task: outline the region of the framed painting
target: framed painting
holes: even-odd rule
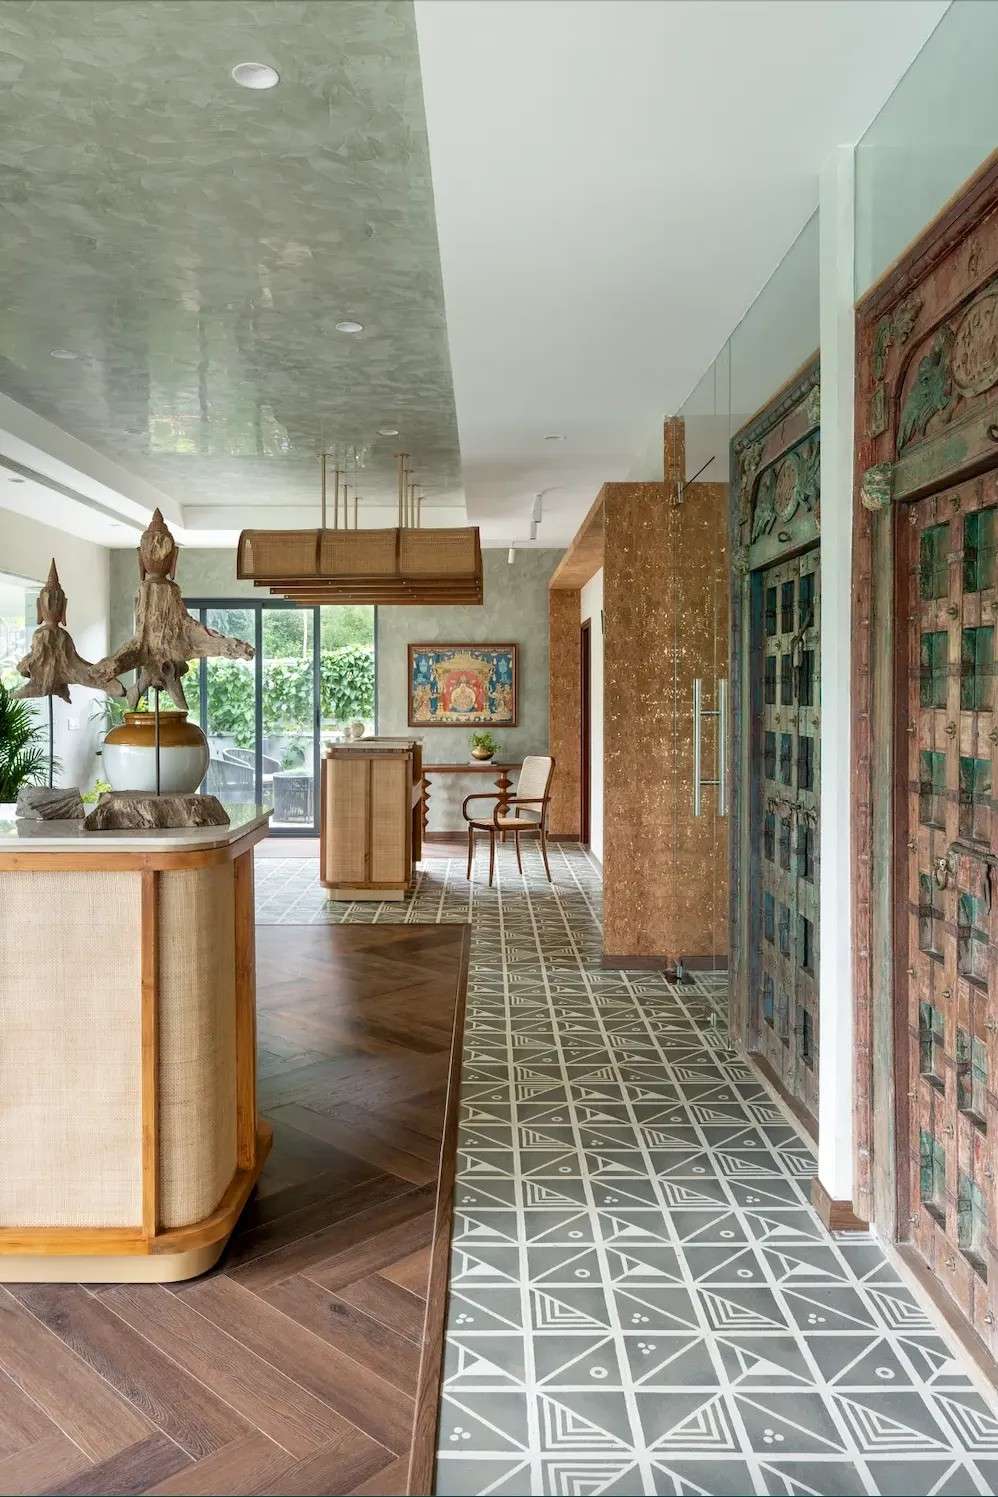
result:
[[[408,645],[409,726],[414,727],[512,727],[517,723],[517,645],[509,643],[495,644],[459,644],[417,643]]]

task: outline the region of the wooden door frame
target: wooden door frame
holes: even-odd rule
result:
[[[580,624],[580,842],[587,847],[590,843],[591,823],[592,746],[591,727],[591,619],[585,619]]]
[[[907,1067],[906,1042],[898,1033],[898,869],[904,864],[893,856],[906,781],[897,782],[905,746],[896,725],[900,673],[905,669],[905,651],[895,647],[895,621],[905,600],[897,588],[897,527],[907,519],[908,503],[998,465],[998,450],[983,411],[993,402],[998,359],[992,372],[991,403],[977,397],[953,400],[952,336],[961,329],[969,306],[998,288],[998,152],[994,153],[856,307],[856,463],[853,501],[852,867],[853,871],[854,1073],[854,1198],[855,1215],[874,1223],[889,1240],[908,1236],[899,1197],[899,1136],[907,1128],[907,1085],[895,1085],[899,1066]],[[913,414],[909,384],[927,355],[940,364],[946,405],[929,411],[906,441],[902,433]],[[952,420],[926,438],[926,425],[946,408]]]
[[[730,666],[732,751],[730,785],[730,1033],[750,1054],[757,1050],[757,1035],[752,1026],[751,984],[755,975],[751,955],[751,901],[748,893],[752,881],[751,808],[753,750],[759,751],[760,683],[751,678],[752,638],[762,606],[760,578],[764,569],[820,544],[819,495],[813,495],[813,509],[800,502],[788,521],[776,521],[767,534],[751,538],[761,479],[782,464],[788,452],[813,435],[820,439],[820,363],[816,354],[733,436],[730,457],[731,646]]]

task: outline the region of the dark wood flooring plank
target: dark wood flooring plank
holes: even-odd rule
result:
[[[394,1330],[301,1276],[296,1276],[275,1286],[263,1295],[267,1302],[334,1346],[341,1353],[352,1358],[410,1397],[416,1383],[419,1367],[419,1347]]]
[[[190,1465],[189,1459],[174,1442],[160,1432],[127,1447],[108,1459],[59,1483],[51,1489],[55,1497],[65,1494],[93,1494],[97,1497],[117,1497],[121,1494],[142,1493],[151,1485]]]
[[[237,1327],[221,1328],[171,1292],[135,1286],[121,1286],[105,1291],[103,1297],[115,1312],[178,1363],[190,1375],[211,1388],[249,1422],[295,1457],[303,1458],[334,1443],[345,1423],[330,1406],[306,1390],[293,1376],[288,1377],[228,1334]]]
[[[409,1448],[414,1412],[414,1398],[403,1394],[373,1372],[354,1361],[230,1278],[220,1277],[194,1284],[182,1298],[215,1323],[235,1330],[241,1344],[305,1386],[355,1426],[356,1432],[397,1455]]]
[[[101,1462],[154,1434],[152,1423],[121,1397],[93,1370],[23,1308],[6,1290],[0,1290],[0,1366],[58,1425],[92,1461]]]
[[[402,1497],[407,1491],[408,1459],[400,1458],[374,1476],[352,1489],[351,1497]]]
[[[224,1272],[230,1272],[284,1248],[301,1242],[307,1261],[312,1261],[314,1254],[308,1245],[308,1239],[340,1222],[347,1221],[361,1212],[408,1193],[412,1190],[411,1182],[381,1174],[351,1189],[313,1203],[298,1212],[293,1212],[234,1235],[222,1264]]]
[[[399,1287],[414,1293],[419,1293],[425,1290],[429,1275],[431,1252],[430,1244],[428,1244],[384,1267],[381,1271],[386,1278]]]
[[[436,1180],[439,1147],[430,1161],[391,1141],[391,1125],[365,1127],[361,1120],[363,1109],[353,1108],[356,1121],[350,1122],[298,1104],[291,1104],[272,1109],[270,1115],[277,1121],[290,1123],[367,1162],[383,1172],[408,1180],[417,1185]]]
[[[442,1083],[446,1064],[440,1054],[413,1057],[400,1053],[393,1055],[379,1054],[373,1055],[346,1055],[311,1065],[262,1083],[258,1091],[263,1111],[294,1102],[306,1102],[312,1095],[324,1101],[335,1095],[341,1102],[382,1109],[389,1114],[399,1098],[423,1092]]]
[[[147,1494],[154,1494],[158,1497],[179,1497],[239,1497],[243,1494],[255,1494],[275,1480],[289,1465],[289,1453],[260,1433],[254,1433],[221,1449],[147,1489]]]
[[[347,1189],[379,1174],[377,1167],[353,1154],[345,1153],[317,1135],[311,1135],[268,1113],[274,1124],[274,1142],[266,1168],[253,1198],[263,1204],[273,1193],[311,1181],[317,1173],[332,1173],[341,1189]]]
[[[425,1299],[392,1283],[378,1272],[340,1287],[337,1293],[340,1298],[375,1319],[392,1328],[418,1345],[422,1337],[425,1314]]]
[[[367,1449],[352,1446],[347,1448],[334,1447],[284,1469],[273,1483],[262,1486],[258,1491],[278,1497],[324,1497],[329,1494],[350,1492],[365,1483],[370,1483],[370,1490],[388,1494],[390,1487],[379,1485],[382,1473],[393,1471],[398,1462],[376,1445],[370,1444]]]
[[[433,1188],[428,1185],[408,1189],[405,1193],[391,1195],[361,1211],[352,1212],[342,1220],[277,1250],[234,1269],[229,1276],[242,1285],[261,1292],[283,1279],[349,1252],[363,1249],[365,1244],[397,1224],[405,1224],[425,1213],[433,1201]],[[339,1282],[345,1283],[381,1267],[378,1261],[369,1268],[361,1267]],[[405,1251],[389,1245],[388,1254],[382,1261],[391,1262]]]
[[[19,1386],[4,1374],[0,1372],[0,1459],[21,1450],[48,1440],[58,1433],[56,1425],[44,1414],[36,1403],[21,1390]],[[0,1364],[3,1359],[3,1347],[0,1341]]]
[[[428,1244],[432,1238],[434,1217],[433,1210],[426,1210],[420,1214],[367,1238],[305,1270],[307,1276],[328,1289],[335,1291],[359,1278],[381,1270],[390,1277],[391,1268],[401,1257]]]
[[[12,1285],[10,1291],[21,1304],[152,1423],[195,1460],[249,1432],[251,1426],[229,1406],[218,1400],[208,1387],[191,1379],[179,1366],[133,1330],[106,1305],[79,1286],[50,1284]]]
[[[326,1107],[310,1109],[349,1127],[353,1126],[432,1165],[435,1177],[440,1155],[442,1121],[439,1106],[433,1123],[420,1128],[403,1121],[396,1116],[385,1118],[367,1108],[349,1104],[340,1104],[334,1096]]]
[[[19,1497],[50,1492],[55,1486],[88,1469],[91,1464],[76,1445],[65,1435],[58,1431],[0,1461],[0,1492],[7,1497]],[[0,1393],[1,1398],[7,1395],[5,1390]]]

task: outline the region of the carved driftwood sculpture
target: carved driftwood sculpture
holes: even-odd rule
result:
[[[194,828],[229,824],[229,817],[215,795],[171,794],[151,795],[145,792],[125,792],[103,793],[96,807],[86,818],[84,825],[87,831],[120,830],[141,830],[186,827]]]
[[[81,685],[101,690],[113,697],[125,696],[125,689],[105,661],[95,665],[78,656],[73,639],[64,626],[67,610],[67,597],[61,586],[54,558],[46,582],[39,594],[36,607],[37,625],[28,654],[18,663],[18,671],[29,683],[12,694],[19,698],[58,696],[66,702],[70,701],[69,685]]]
[[[158,508],[141,538],[138,550],[140,585],[136,596],[135,635],[97,667],[111,676],[137,670],[137,678],[126,694],[132,708],[149,689],[166,691],[179,710],[189,710],[181,679],[187,673],[189,660],[200,657],[253,658],[254,649],[245,642],[219,634],[194,619],[185,609],[179,587],[173,581],[179,549]]]
[[[80,685],[104,691],[111,696],[124,697],[124,687],[103,664],[93,665],[78,655],[72,637],[64,627],[67,611],[67,597],[61,586],[54,558],[45,584],[39,593],[36,608],[37,627],[33,635],[29,652],[18,664],[18,672],[27,679],[27,684],[12,694],[19,698],[49,698],[49,786],[24,786],[18,797],[16,815],[24,820],[80,820],[84,815],[82,799],[78,788],[53,788],[53,731],[52,698],[56,696],[69,703],[71,685]]]

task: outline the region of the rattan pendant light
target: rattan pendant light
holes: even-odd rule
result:
[[[328,526],[328,454],[321,454],[321,527],[317,530],[243,530],[237,549],[237,576],[298,603],[449,604],[482,604],[484,579],[478,527],[421,528],[422,499],[408,469],[408,454],[398,453],[398,525],[389,529],[358,529],[359,505],[355,487],[351,528],[347,491],[338,468],[333,471],[332,527]]]

